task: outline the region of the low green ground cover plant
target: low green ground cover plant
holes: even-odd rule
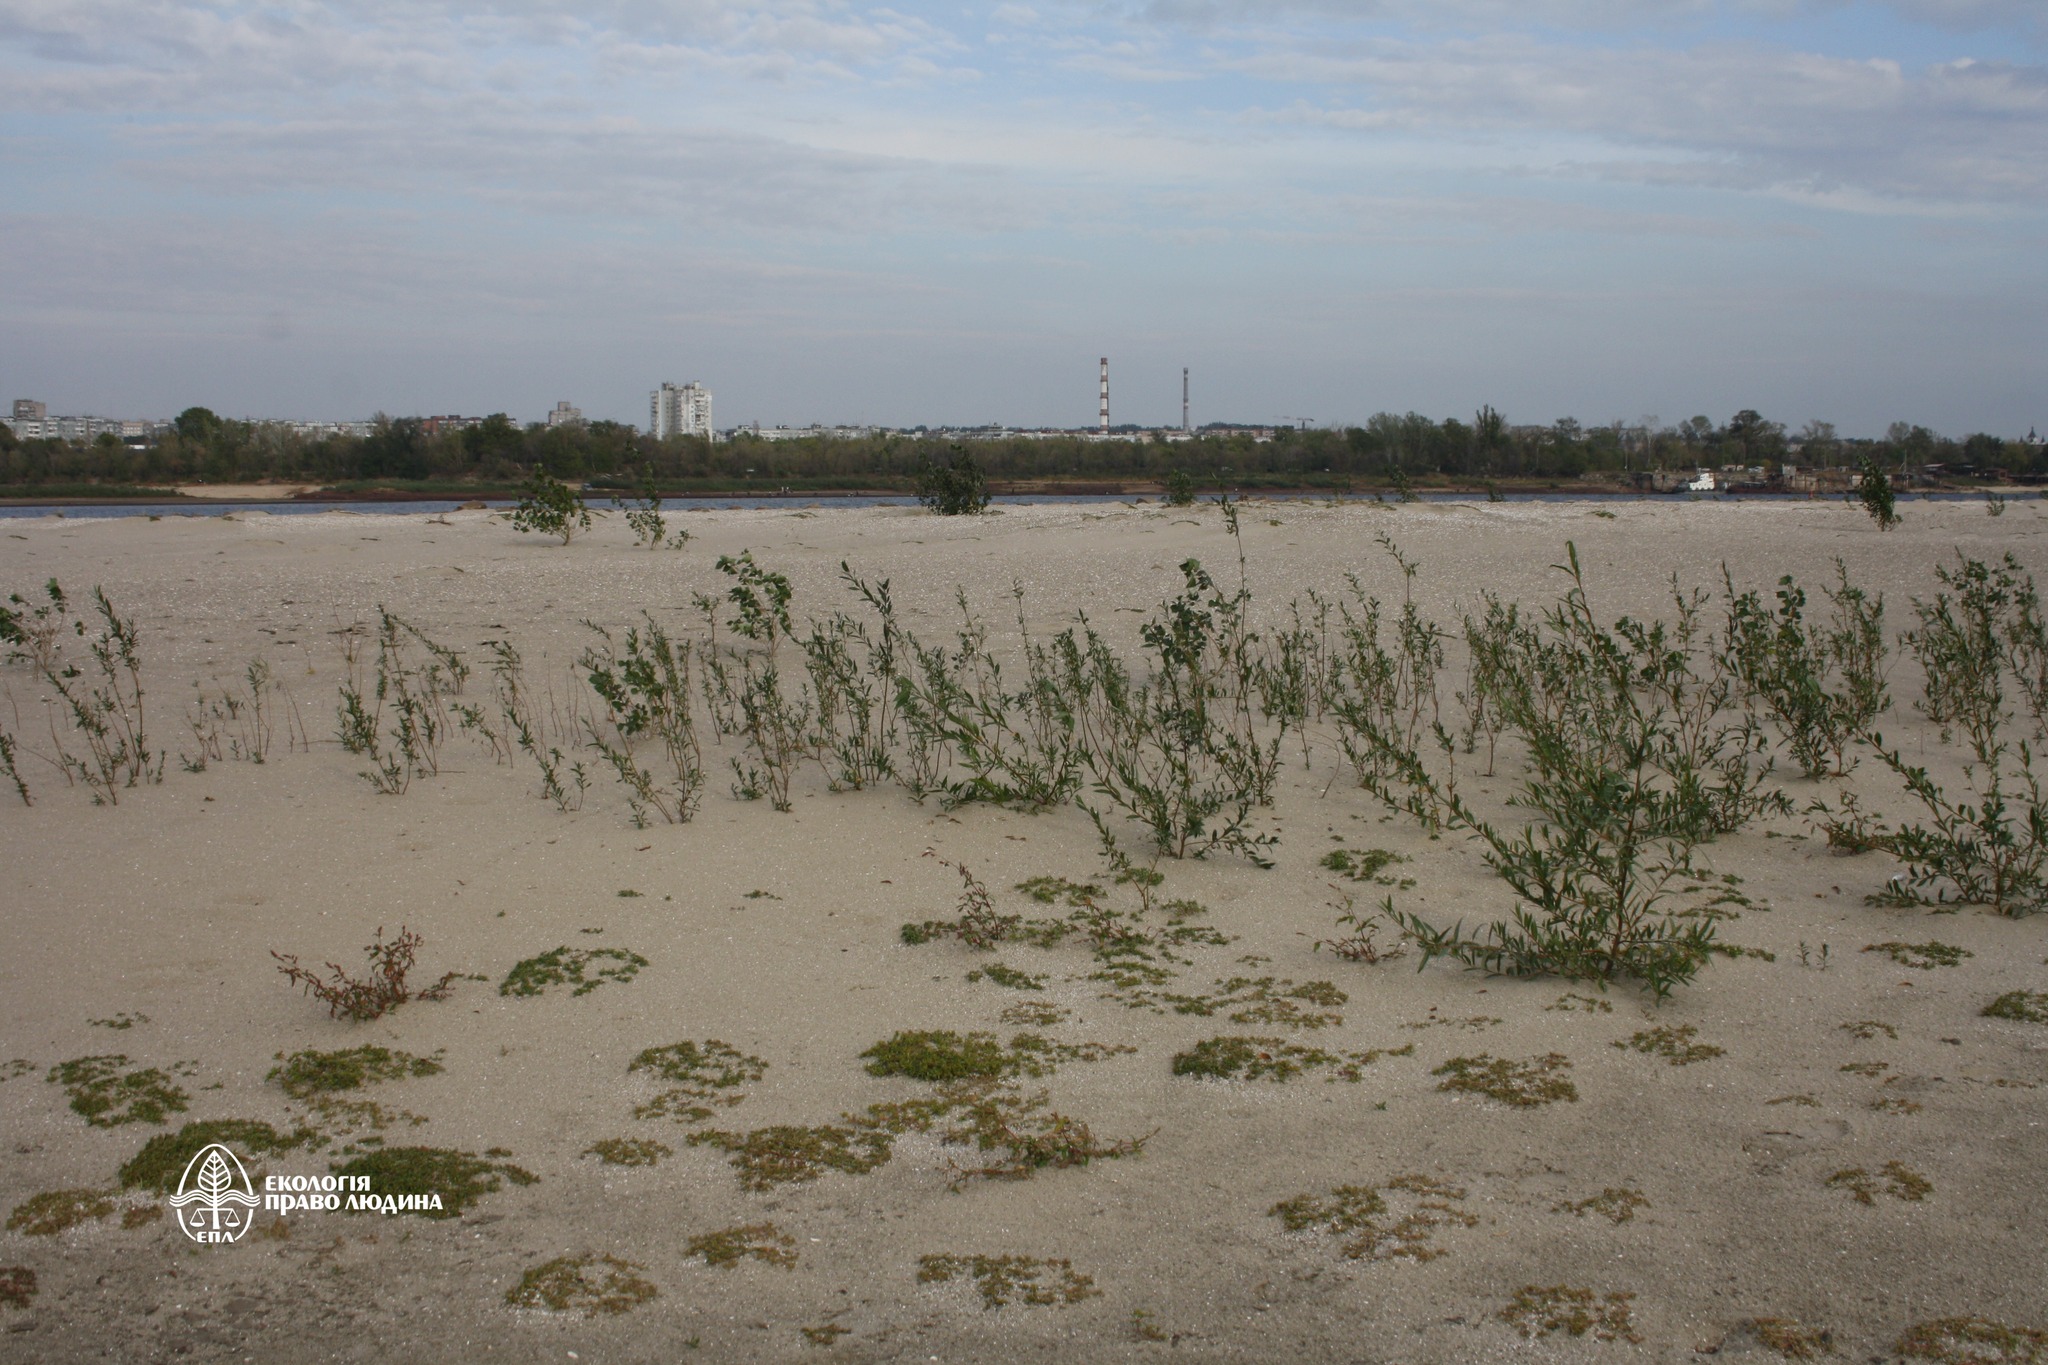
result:
[[[2048,1024],[2048,992],[2017,990],[1999,996],[1981,1011],[1983,1016],[2037,1024]]]
[[[1596,1214],[1618,1225],[1632,1222],[1638,1209],[1650,1207],[1650,1202],[1642,1191],[1627,1187],[1606,1187],[1598,1194],[1576,1202],[1562,1202],[1553,1207],[1555,1212],[1567,1212],[1582,1218],[1589,1214]]]
[[[1031,1033],[1017,1033],[1005,1046],[992,1033],[972,1032],[964,1035],[945,1030],[901,1031],[861,1052],[869,1075],[898,1076],[934,1083],[1050,1075],[1062,1063],[1073,1061],[1091,1062],[1136,1050],[1128,1046],[1093,1043],[1062,1044]]]
[[[58,1064],[47,1073],[46,1080],[65,1089],[70,1098],[70,1108],[94,1127],[108,1128],[139,1122],[155,1124],[167,1123],[170,1115],[188,1110],[190,1097],[173,1077],[194,1075],[197,1064],[184,1062],[174,1064],[169,1070],[153,1067],[131,1067],[127,1055],[107,1054],[77,1058]]]
[[[1553,1053],[1521,1061],[1481,1054],[1471,1057],[1454,1057],[1431,1073],[1445,1077],[1438,1090],[1479,1094],[1514,1107],[1534,1107],[1561,1101],[1576,1102],[1579,1097],[1576,1087],[1567,1077],[1571,1064],[1563,1054]]]
[[[1602,1296],[1592,1289],[1561,1284],[1550,1286],[1527,1285],[1520,1289],[1499,1316],[1527,1340],[1561,1334],[1572,1337],[1592,1336],[1596,1341],[1638,1343],[1643,1339],[1634,1328],[1631,1305],[1634,1294],[1614,1291]]]
[[[589,994],[608,982],[629,984],[641,969],[649,965],[648,959],[628,950],[613,948],[574,948],[564,945],[514,964],[498,987],[498,994],[507,997],[531,997],[541,995],[551,987],[570,985],[572,997]]]
[[[781,1232],[772,1221],[717,1230],[691,1238],[686,1245],[686,1255],[702,1258],[709,1267],[735,1269],[747,1258],[785,1270],[793,1270],[798,1262],[795,1238]]]
[[[1691,1025],[1663,1026],[1638,1032],[1625,1041],[1617,1041],[1612,1045],[1618,1049],[1629,1049],[1663,1058],[1670,1065],[1676,1067],[1689,1065],[1725,1055],[1725,1050],[1715,1045],[1696,1042],[1697,1028]]]
[[[581,1311],[587,1317],[623,1314],[659,1296],[656,1287],[638,1275],[644,1266],[606,1254],[556,1258],[525,1271],[519,1283],[506,1292],[506,1302],[514,1307],[558,1312]]]
[[[1065,1306],[1101,1296],[1092,1277],[1075,1271],[1068,1259],[1001,1255],[926,1254],[919,1258],[918,1282],[931,1284],[948,1283],[958,1279],[970,1280],[979,1291],[985,1310],[997,1310],[1013,1302],[1029,1306]]]
[[[133,1158],[121,1166],[117,1176],[122,1189],[142,1189],[164,1194],[172,1193],[194,1157],[215,1143],[227,1146],[245,1160],[283,1153],[318,1142],[318,1134],[304,1127],[284,1134],[265,1121],[241,1119],[218,1119],[187,1122],[175,1133],[160,1134],[149,1139]]]
[[[7,1218],[5,1228],[31,1236],[53,1236],[81,1224],[109,1216],[115,1211],[115,1201],[108,1192],[96,1189],[65,1189],[49,1191],[32,1196],[15,1207]]]
[[[1377,1186],[1339,1185],[1327,1195],[1303,1195],[1274,1205],[1269,1211],[1289,1233],[1312,1232],[1339,1239],[1341,1253],[1346,1259],[1372,1261],[1407,1260],[1426,1263],[1449,1253],[1433,1243],[1439,1229],[1477,1226],[1479,1220],[1461,1207],[1468,1194],[1464,1188],[1412,1173]]]
[[[1841,1169],[1830,1175],[1825,1182],[1826,1188],[1846,1190],[1856,1202],[1867,1206],[1873,1204],[1881,1193],[1903,1202],[1921,1202],[1934,1188],[1926,1178],[1900,1161],[1889,1161],[1875,1174],[1861,1167]]]
[[[1906,1360],[1935,1362],[1939,1365],[2040,1365],[2048,1360],[2048,1331],[2014,1327],[1981,1317],[1967,1316],[1944,1318],[1918,1323],[1904,1330],[1893,1349]]]
[[[1416,1048],[1412,1043],[1397,1049],[1375,1049],[1357,1052],[1333,1052],[1290,1042],[1284,1038],[1252,1035],[1223,1035],[1204,1040],[1172,1058],[1171,1074],[1196,1078],[1262,1080],[1280,1083],[1313,1071],[1329,1071],[1329,1081],[1361,1082],[1364,1069],[1386,1056],[1411,1056]]]
[[[365,1153],[331,1167],[336,1175],[369,1177],[371,1191],[382,1197],[440,1195],[442,1208],[412,1211],[430,1219],[457,1218],[484,1195],[498,1191],[506,1180],[521,1186],[536,1184],[539,1178],[517,1165],[459,1150],[421,1146],[396,1146]]]
[[[768,1066],[760,1057],[743,1054],[720,1040],[711,1039],[698,1042],[689,1040],[642,1050],[628,1066],[628,1073],[647,1072],[671,1085],[632,1111],[637,1119],[672,1118],[684,1122],[699,1122],[713,1117],[716,1109],[736,1106],[747,1097],[741,1087],[760,1081]]]
[[[612,1138],[600,1140],[584,1150],[584,1155],[598,1157],[603,1164],[627,1167],[654,1166],[674,1152],[661,1142],[643,1139]]]
[[[1912,944],[1894,940],[1868,945],[1861,951],[1882,953],[1901,966],[1921,970],[1933,970],[1940,967],[1955,967],[1975,954],[1966,949],[1934,940],[1919,944]]]
[[[439,1074],[443,1069],[437,1057],[423,1057],[374,1045],[334,1051],[302,1050],[289,1055],[277,1054],[278,1065],[265,1076],[294,1098],[307,1099],[320,1094],[353,1090],[387,1081]]]

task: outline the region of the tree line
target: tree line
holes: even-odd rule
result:
[[[1545,426],[1512,425],[1488,406],[1466,420],[1380,413],[1357,427],[1300,429],[1281,426],[1260,440],[1250,430],[1207,428],[1182,441],[1126,429],[1129,439],[1102,441],[1081,434],[1043,437],[998,434],[964,442],[986,477],[994,482],[1161,480],[1178,471],[1205,483],[1239,486],[1398,486],[1408,481],[1561,480],[1593,474],[1742,466],[1856,467],[1867,457],[1890,469],[1911,470],[1933,464],[1991,474],[2048,475],[2048,446],[1980,433],[1956,441],[1918,425],[1895,423],[1882,438],[1844,439],[1826,422],[1810,422],[1797,432],[1747,409],[1722,424],[1700,415],[1674,425],[1612,423],[1588,428],[1570,417]],[[766,441],[744,435],[716,443],[697,437],[654,438],[628,425],[603,420],[554,427],[517,424],[500,412],[468,428],[435,430],[425,419],[379,416],[369,434],[308,434],[279,423],[234,421],[194,406],[154,442],[130,445],[109,434],[88,443],[51,439],[19,440],[0,425],[0,485],[121,485],[279,481],[331,484],[435,483],[509,487],[539,468],[560,479],[634,487],[650,476],[663,487],[913,487],[924,469],[946,460],[960,433],[913,431]]]

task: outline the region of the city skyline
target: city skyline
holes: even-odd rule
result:
[[[170,414],[192,404],[260,418],[508,411],[530,421],[568,393],[589,417],[643,425],[658,376],[694,373],[716,392],[724,424],[1091,426],[1098,355],[1114,359],[1117,423],[1178,426],[1181,367],[1193,368],[1193,421],[1358,423],[1382,409],[1461,417],[1488,403],[1523,423],[1725,419],[1740,408],[1877,435],[1892,421],[2013,435],[2040,424],[2048,337],[2048,22],[2021,0],[1422,0],[1003,4],[974,10],[801,0],[677,5],[444,4],[367,12],[317,0],[284,13],[168,3],[143,10],[94,2],[0,14],[6,165],[22,193],[0,217],[9,284],[0,294],[0,386],[71,413]]]

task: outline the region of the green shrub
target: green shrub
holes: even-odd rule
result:
[[[535,465],[511,517],[512,523],[521,533],[533,532],[560,537],[562,545],[568,545],[577,530],[588,530],[591,524],[590,514],[580,494],[548,473],[544,466]]]
[[[916,497],[919,503],[938,515],[975,515],[985,510],[990,501],[985,474],[969,452],[957,444],[952,446],[945,461],[927,461],[918,473]]]

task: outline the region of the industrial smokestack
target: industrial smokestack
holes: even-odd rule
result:
[[[1104,356],[1100,361],[1100,389],[1099,426],[1100,434],[1106,437],[1110,430],[1109,383],[1109,361]]]
[[[1191,431],[1189,412],[1189,367],[1183,367],[1183,414],[1182,429],[1184,433]]]

